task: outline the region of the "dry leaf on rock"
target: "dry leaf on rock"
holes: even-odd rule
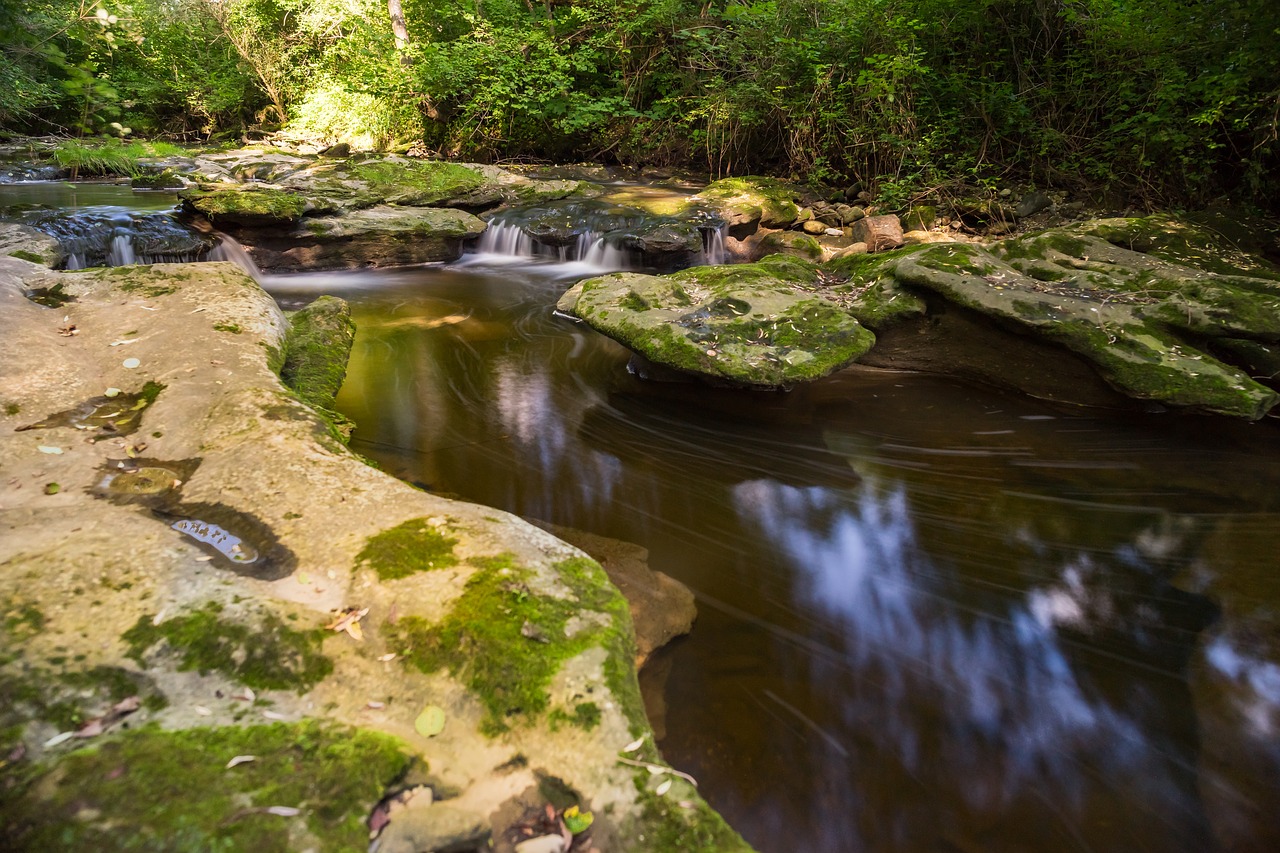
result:
[[[432,737],[441,733],[445,725],[445,712],[439,706],[427,705],[416,719],[414,725],[416,732],[425,737]]]

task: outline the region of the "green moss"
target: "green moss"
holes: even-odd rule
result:
[[[243,328],[237,324],[231,323],[220,323],[214,325],[213,328],[218,331],[228,332],[234,334],[241,334]]]
[[[34,604],[14,601],[13,599],[6,599],[3,608],[2,624],[6,634],[16,641],[27,639],[41,632],[47,620],[42,611]]]
[[[308,202],[306,198],[292,191],[260,187],[235,186],[227,186],[191,188],[177,193],[187,209],[201,214],[216,224],[224,222],[252,226],[296,223],[308,210]]]
[[[436,570],[455,565],[459,562],[453,551],[458,541],[439,532],[424,519],[413,519],[369,538],[357,558],[357,564],[368,564],[383,581],[408,577],[416,572]]]
[[[427,673],[446,668],[465,683],[487,709],[481,730],[491,736],[507,731],[514,721],[530,721],[549,706],[547,686],[564,661],[595,645],[606,645],[611,659],[627,648],[615,639],[620,635],[631,638],[629,615],[625,602],[595,562],[579,558],[556,564],[557,574],[573,593],[568,599],[534,593],[530,583],[534,572],[515,564],[509,554],[474,561],[479,567],[448,615],[435,624],[418,617],[405,617],[389,630],[394,641],[403,650],[402,661]],[[585,610],[603,611],[611,617],[609,628],[585,626],[571,637],[565,635],[570,618]],[[633,697],[615,690],[615,698],[627,708]],[[633,658],[623,658],[634,683]]]
[[[343,164],[317,179],[314,185],[320,193],[346,200],[349,206],[367,207],[382,203],[412,206],[427,206],[447,201],[474,191],[485,185],[486,180],[480,173],[461,165],[439,161],[403,161],[378,159],[364,162]]]
[[[262,851],[266,853],[307,848],[328,851],[364,850],[368,843],[367,815],[386,790],[405,774],[413,761],[396,739],[377,733],[307,721],[295,724],[164,731],[153,728],[140,729],[70,754],[43,772],[58,784],[33,783],[4,794],[0,806],[0,845],[10,849],[47,850]],[[265,813],[272,806],[299,808],[302,814],[293,818]],[[256,760],[227,769],[227,762],[236,755],[254,755]]]
[[[291,629],[276,614],[264,613],[252,623],[235,621],[223,617],[223,607],[212,602],[201,609],[154,624],[152,617],[144,616],[122,636],[129,648],[128,654],[141,666],[157,644],[163,642],[179,659],[180,671],[219,672],[250,687],[260,689],[295,689],[302,693],[333,672],[333,663],[319,651],[325,632],[317,630],[302,632]]]
[[[638,848],[655,853],[727,853],[731,851],[751,851],[751,847],[700,797],[693,798],[691,808],[682,808],[672,799],[658,795],[647,789],[651,776],[646,772],[638,772],[635,779],[639,793],[637,800],[643,810],[632,826],[624,827],[625,836],[641,840]]]
[[[45,264],[45,259],[38,254],[25,250],[10,251],[9,256],[37,264]]]
[[[5,405],[5,413],[9,416],[15,416],[21,412],[21,406],[16,403],[9,403]]]
[[[57,672],[31,666],[18,673],[0,673],[0,725],[11,725],[32,720],[44,720],[62,731],[73,731],[121,700],[135,696],[140,698],[148,709],[154,711],[167,706],[167,700],[147,676],[118,667],[97,666],[90,669]]]
[[[334,409],[335,400],[345,378],[348,359],[355,332],[348,304],[338,297],[322,296],[311,304],[293,314],[284,343],[279,372],[283,381],[306,403],[336,422],[346,423]]]

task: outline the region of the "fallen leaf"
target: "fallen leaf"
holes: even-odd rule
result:
[[[122,361],[122,366],[127,369],[135,369],[139,367],[141,363],[139,359],[135,358],[129,358]]]
[[[358,621],[353,620],[347,624],[345,630],[348,635],[358,641],[363,641],[363,635],[362,630]]]
[[[201,716],[210,716],[212,713],[212,711],[206,707],[197,705],[192,707],[195,713]]]
[[[64,453],[63,449],[59,447],[47,446],[40,445],[37,449],[42,453],[53,455],[60,455]]]
[[[232,696],[233,699],[250,702],[251,703],[256,700],[256,695],[253,690],[245,686],[241,691],[241,692]]]
[[[62,732],[46,740],[43,745],[46,748],[51,748],[67,741],[74,737],[75,732]]]
[[[108,346],[113,347],[130,344],[138,342],[139,339],[123,339],[112,342]]]
[[[647,736],[641,736],[641,737],[633,741],[622,748],[621,752],[625,754],[637,751],[645,742]]]
[[[326,630],[344,631],[357,640],[362,640],[362,631],[357,623],[368,614],[369,608],[348,608],[340,612],[333,622],[326,626]]]
[[[69,337],[77,335],[79,331],[75,325],[71,325],[60,328],[59,331],[60,336]]]
[[[285,715],[274,711],[265,710],[261,713],[263,717],[272,720],[281,721],[286,719]]]
[[[55,495],[59,493],[61,489],[60,484],[54,482],[46,484],[44,488],[44,494],[49,495]]]
[[[655,793],[659,796],[665,795],[671,788],[673,784],[673,780],[667,779],[660,784],[655,788]]]
[[[230,760],[225,766],[225,769],[229,769],[241,764],[252,762],[256,760],[256,756],[250,755],[237,755]]]
[[[120,388],[110,387],[105,390],[104,395],[109,398],[117,397],[122,392]]]
[[[86,722],[78,729],[74,732],[74,737],[79,738],[86,738],[95,737],[101,734],[105,731],[105,726],[102,718],[97,718]]]
[[[380,710],[385,708],[385,702],[371,700],[366,703],[366,708],[372,710]]]
[[[377,660],[381,662],[388,662],[395,659],[397,657],[397,653],[388,653],[378,657]]]
[[[278,816],[287,817],[298,816],[301,812],[299,808],[283,806],[272,806],[265,809],[266,813]]]
[[[433,705],[428,705],[417,717],[414,724],[415,730],[424,737],[432,737],[441,733],[445,725],[445,712],[440,707]]]
[[[576,835],[584,831],[592,825],[594,817],[592,812],[581,812],[577,805],[573,805],[566,809],[563,814],[564,825],[570,833]]]

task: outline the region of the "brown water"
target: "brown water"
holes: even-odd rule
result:
[[[574,269],[523,265],[279,277],[266,284],[286,305],[326,292],[351,299],[359,332],[339,408],[359,425],[352,446],[403,479],[530,517],[642,544],[654,566],[694,588],[701,610],[693,634],[662,654],[643,674],[664,755],[697,778],[707,799],[760,851],[1256,851],[1280,849],[1280,525],[1280,433],[1275,422],[1254,425],[1176,416],[1123,416],[1059,409],[923,376],[851,371],[791,393],[750,393],[645,383],[627,374],[625,349],[551,312]]]

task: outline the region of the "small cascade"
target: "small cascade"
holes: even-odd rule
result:
[[[262,272],[242,245],[236,240],[228,235],[216,232],[219,239],[218,244],[208,253],[208,261],[223,261],[232,263],[239,267],[256,281],[262,282]]]
[[[578,243],[578,255],[581,261],[589,266],[609,270],[625,270],[630,268],[627,250],[612,245],[602,236],[598,237],[588,232],[580,235]]]
[[[709,226],[701,229],[703,237],[703,263],[707,265],[718,265],[726,263],[728,258],[725,243],[727,228],[723,223],[715,226]]]
[[[100,207],[67,214],[46,216],[32,223],[35,228],[57,239],[66,257],[65,269],[73,270],[96,266],[120,266],[136,264],[181,263],[202,260],[214,245],[215,238],[186,226],[169,213],[134,213],[118,208]]]
[[[478,254],[531,258],[537,256],[532,237],[523,230],[518,223],[492,222],[482,235],[477,248]]]

